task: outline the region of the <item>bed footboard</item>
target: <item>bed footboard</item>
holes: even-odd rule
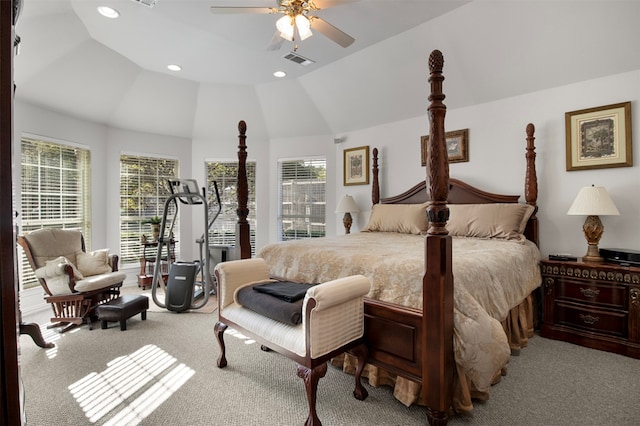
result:
[[[421,382],[422,367],[421,358],[420,336],[422,335],[422,315],[421,311],[365,297],[365,341],[369,351],[369,362],[396,374],[400,375],[417,382]]]

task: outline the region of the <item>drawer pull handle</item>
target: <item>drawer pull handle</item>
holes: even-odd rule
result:
[[[580,316],[584,323],[591,325],[595,324],[598,320],[599,322],[599,317],[597,317],[590,315],[580,314]]]
[[[600,290],[596,289],[585,288],[581,288],[580,290],[583,295],[584,296],[588,298],[594,298],[598,296],[600,292]]]

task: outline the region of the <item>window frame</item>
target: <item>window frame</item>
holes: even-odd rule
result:
[[[152,216],[163,217],[164,205],[171,193],[168,183],[168,179],[178,179],[180,172],[180,159],[174,156],[135,152],[121,152],[119,156],[119,200],[120,212],[119,216],[120,254],[119,264],[123,267],[139,265],[141,249],[140,243],[143,234],[148,240],[152,240],[152,232],[148,221]],[[156,170],[156,174],[134,173],[123,172],[123,161],[125,157],[139,160],[143,159],[150,163],[154,161],[172,163],[168,168],[173,167],[173,175],[158,173],[159,167],[154,167],[150,164],[137,164],[139,168],[147,167]],[[131,176],[138,179],[138,185],[131,185],[126,193],[123,192],[123,176]],[[150,184],[156,191],[135,193],[144,183]],[[175,207],[170,205],[168,211],[167,222],[169,226],[175,214]],[[179,216],[175,222],[175,226],[172,231],[176,240],[179,240]],[[136,204],[135,197],[139,198],[136,214],[129,214],[135,207],[125,208],[125,204]],[[179,256],[179,245],[176,245],[176,256]],[[140,207],[140,202],[144,198],[145,207]],[[152,176],[156,179],[148,179]]]
[[[236,241],[237,207],[237,179],[238,159],[204,159],[204,170],[207,192],[207,201],[210,207],[209,216],[210,222],[217,211],[217,204],[212,181],[210,180],[211,174],[210,167],[214,164],[222,164],[226,167],[235,167],[235,171],[225,176],[222,184],[216,179],[223,208],[220,214],[209,230],[209,246],[234,246]],[[257,161],[248,159],[246,163],[248,190],[248,199],[247,206],[249,210],[247,220],[249,224],[250,232],[251,256],[255,255],[257,223],[256,217],[256,183]],[[225,235],[221,238],[216,230],[222,229]],[[227,182],[233,184],[233,189],[226,185]]]
[[[278,159],[277,173],[278,185],[278,211],[277,218],[278,240],[283,241],[306,238],[313,238],[326,236],[327,229],[326,214],[327,160],[325,156],[302,156],[304,157],[286,158]],[[320,181],[305,178],[295,179],[289,191],[285,190],[289,183],[283,182],[283,168],[286,163],[300,163],[298,162],[309,163],[309,167],[319,167],[324,169],[324,179]],[[317,188],[309,188],[298,192],[308,198],[304,201],[295,201],[286,194],[293,195],[293,185],[316,185],[321,182],[322,190],[318,192]],[[286,213],[287,207],[293,208],[294,204],[299,208],[304,205],[305,212]],[[307,230],[298,229],[292,224],[296,221],[300,224],[305,224]],[[286,223],[291,224],[288,230]]]
[[[27,133],[22,133],[20,140],[21,155],[20,160],[21,186],[20,194],[21,202],[21,212],[20,216],[21,234],[44,228],[57,228],[78,230],[82,232],[86,248],[90,251],[92,222],[91,207],[91,150],[89,146],[55,138]],[[37,288],[39,284],[24,252],[20,250],[19,270],[20,283],[23,290]],[[26,143],[33,143],[35,150],[44,150],[47,146],[56,148],[60,150],[58,167],[39,154],[37,163],[28,163],[25,158],[28,150]],[[76,205],[77,207],[63,214],[64,209],[55,209],[56,203],[50,202],[58,197],[58,207]],[[73,162],[72,156],[77,162],[77,166],[74,170],[68,166]],[[48,181],[55,175],[58,170],[58,182]],[[70,175],[64,176],[64,171],[74,171],[77,176]],[[33,217],[28,211],[38,211],[38,218]],[[30,183],[35,181],[35,188],[26,188]],[[65,151],[69,154],[73,151],[76,155],[64,156]],[[76,216],[68,215],[75,209]],[[27,167],[33,168],[32,172],[26,171]],[[71,187],[75,187],[75,191],[69,192]],[[42,217],[54,215],[58,213],[57,217]],[[35,179],[28,176],[35,174]]]

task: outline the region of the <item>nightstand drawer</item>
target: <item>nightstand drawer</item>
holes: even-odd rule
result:
[[[579,305],[557,301],[554,311],[555,315],[554,323],[560,325],[577,328],[597,333],[601,333],[618,337],[627,337],[627,316],[626,312],[609,311],[590,308],[583,305]]]
[[[598,282],[588,282],[576,280],[568,278],[558,278],[556,288],[556,300],[570,300],[582,303],[596,304],[600,307],[625,310],[627,309],[627,294],[625,286]]]

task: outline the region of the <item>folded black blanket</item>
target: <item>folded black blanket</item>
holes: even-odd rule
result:
[[[302,307],[304,299],[302,298],[294,302],[287,302],[271,295],[254,290],[254,286],[247,286],[238,290],[236,296],[238,303],[250,310],[277,321],[296,325],[302,323]]]
[[[265,293],[285,301],[286,302],[294,302],[300,299],[304,298],[307,290],[315,284],[308,284],[284,281],[277,281],[262,284],[254,285],[253,289],[258,292]]]

